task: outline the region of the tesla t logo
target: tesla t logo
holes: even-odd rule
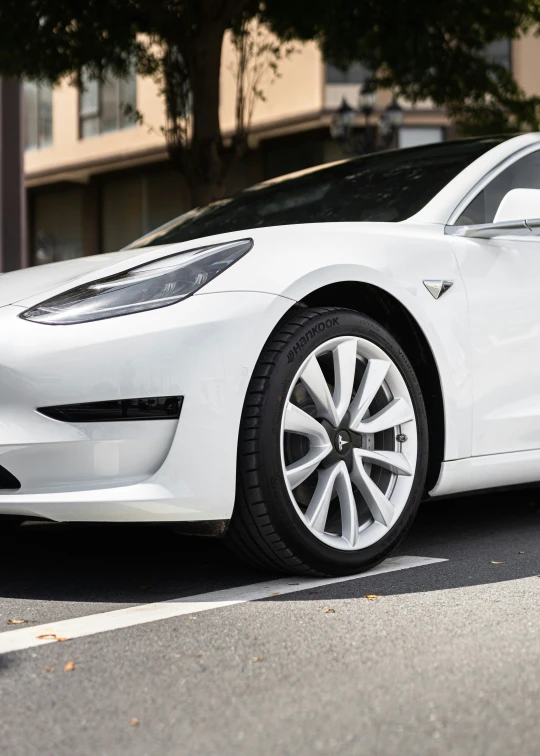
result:
[[[340,434],[338,437],[338,443],[339,451],[342,452],[345,445],[349,444],[350,442],[342,437]]]

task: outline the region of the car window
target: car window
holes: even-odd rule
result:
[[[519,159],[493,179],[475,198],[461,214],[454,225],[466,225],[492,223],[503,197],[512,189],[525,188],[540,189],[540,151],[536,151]]]
[[[374,154],[319,167],[269,181],[246,190],[231,198],[191,211],[131,244],[127,249],[182,242],[216,234],[269,226],[320,222],[375,221],[399,222],[419,212],[445,185],[478,157],[510,137],[504,136],[459,140]]]

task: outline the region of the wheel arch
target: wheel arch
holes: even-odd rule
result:
[[[303,306],[337,306],[350,308],[374,319],[388,330],[397,340],[413,366],[421,387],[426,406],[430,443],[426,491],[431,490],[437,482],[444,457],[445,441],[445,414],[440,375],[432,349],[422,329],[412,314],[401,302],[388,292],[372,284],[355,281],[342,281],[321,287],[304,296],[298,305]]]

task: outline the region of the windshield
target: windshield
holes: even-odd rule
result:
[[[189,241],[207,236],[262,227],[304,223],[381,221],[398,222],[407,219],[418,212],[452,179],[472,162],[493,147],[511,137],[505,136],[460,140],[375,154],[309,169],[254,186],[232,197],[189,212],[132,243],[127,249]]]

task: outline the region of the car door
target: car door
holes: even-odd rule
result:
[[[510,230],[496,238],[472,238],[456,235],[457,229],[448,227],[468,298],[473,378],[472,401],[472,455],[477,456],[540,449],[540,238],[526,228],[518,232]],[[514,188],[540,189],[540,151],[536,150],[516,159],[494,173],[471,201],[456,212],[453,226],[461,227],[469,224],[492,223],[503,197]],[[540,205],[535,217],[527,208],[527,218],[540,217]]]

